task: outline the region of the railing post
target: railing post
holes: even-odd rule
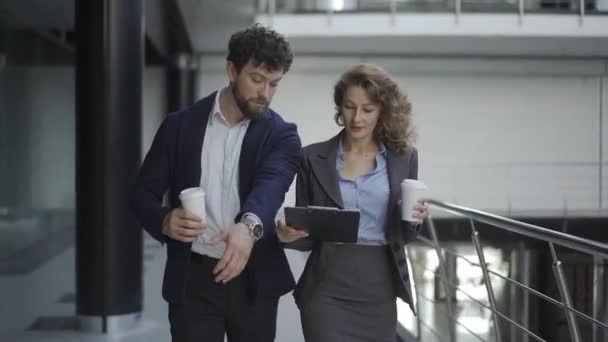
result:
[[[586,13],[585,12],[585,0],[579,0],[579,25],[582,26],[583,24],[584,18]]]
[[[608,323],[608,263],[603,258],[595,257],[594,259],[593,284],[593,318],[601,322]],[[594,324],[593,329],[593,342],[608,342],[608,330],[598,325]]]
[[[511,258],[510,262],[511,266],[511,277],[520,283],[526,286],[531,286],[532,280],[531,270],[532,256],[532,251],[528,248],[524,242],[520,242],[511,252]],[[530,329],[530,293],[512,284],[510,286],[510,312],[511,318],[525,328]],[[528,342],[529,338],[528,334],[522,333],[517,326],[511,324],[510,331],[510,342]]]
[[[268,0],[268,4],[269,22],[270,26],[273,26],[274,22],[274,17],[276,13],[276,1],[274,0]]]
[[[289,13],[294,13],[297,11],[298,5],[296,0],[284,0],[284,12]]]
[[[525,0],[519,0],[518,3],[518,22],[520,26],[523,24],[523,21],[525,9]]]
[[[447,276],[446,265],[444,257],[442,252],[439,246],[439,243],[433,219],[429,213],[428,218],[428,226],[431,237],[433,241],[434,246],[438,259],[439,265],[440,277],[446,292],[446,300],[447,306],[446,306],[448,317],[453,317],[454,313],[452,305],[453,304],[452,299],[450,293],[450,286],[447,281],[448,277]],[[455,325],[448,321],[449,339],[450,342],[456,342],[455,329]]]
[[[390,7],[391,25],[395,26],[396,21],[397,4],[397,0],[390,0]]]
[[[255,14],[265,14],[267,11],[267,0],[257,0],[256,12],[258,12]]]
[[[460,0],[454,0],[455,2],[455,21],[458,25],[459,22],[462,9],[462,1]]]
[[[457,291],[455,287],[459,285],[457,273],[457,257],[450,253],[445,253],[444,258],[446,269],[448,283],[452,284],[454,286],[450,286],[448,290],[450,295],[446,298],[451,298],[455,302],[457,302],[456,298],[457,294]]]
[[[415,305],[414,305],[416,312],[416,327],[417,331],[416,338],[418,342],[422,342],[422,325],[420,316],[421,314],[420,307],[421,309],[420,301],[420,297],[419,293],[420,289],[418,287],[418,281],[423,279],[415,279],[415,276],[413,268],[411,264],[410,250],[406,246],[406,260],[408,264],[408,271],[410,275],[414,290]]]
[[[501,342],[502,338],[498,319],[498,315],[496,314],[497,308],[495,297],[493,290],[491,281],[484,255],[482,247],[480,243],[478,233],[476,230],[474,220],[470,218],[470,222],[472,231],[472,240],[476,250],[482,270],[484,281],[488,295],[489,304],[492,310],[492,315],[494,323],[495,337],[495,342]]]
[[[571,302],[570,295],[568,291],[567,283],[565,277],[563,273],[561,261],[558,260],[554,246],[553,242],[549,242],[549,244],[553,260],[553,269],[557,284],[561,299],[564,305],[569,308],[573,308]],[[574,313],[567,309],[564,309],[571,337],[573,342],[580,342],[581,340],[579,331],[578,327]]]

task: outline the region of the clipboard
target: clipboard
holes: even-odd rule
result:
[[[284,207],[286,224],[298,230],[306,230],[309,234],[308,238],[315,240],[319,240],[331,242],[352,243],[357,242],[358,236],[360,213],[358,209],[348,209],[342,210],[337,208],[313,206],[306,207]]]

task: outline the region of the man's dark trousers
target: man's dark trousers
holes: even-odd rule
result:
[[[275,338],[278,298],[259,298],[252,304],[247,295],[243,273],[226,284],[216,283],[212,271],[218,260],[192,252],[189,275],[186,287],[186,301],[182,304],[169,304],[169,317],[173,342],[223,342],[225,332],[229,342],[272,342]]]

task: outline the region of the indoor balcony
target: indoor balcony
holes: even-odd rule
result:
[[[302,53],[377,54],[380,50],[383,54],[508,56],[600,57],[608,55],[608,0],[401,0],[258,0],[256,21],[270,25],[289,36],[296,49]]]

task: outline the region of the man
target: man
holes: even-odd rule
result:
[[[277,308],[279,297],[293,289],[295,283],[284,253],[275,234],[274,218],[295,175],[301,154],[301,144],[295,125],[286,122],[269,107],[280,80],[290,68],[293,57],[289,44],[284,37],[267,28],[257,25],[231,35],[226,68],[229,85],[201,100],[189,108],[168,115],[159,129],[141,168],[134,195],[134,211],[146,231],[168,247],[162,295],[169,304],[169,318],[173,341],[224,341],[225,333],[230,341],[273,341],[275,337]],[[200,186],[206,193],[206,216],[205,221],[180,207],[179,194],[183,189]],[[170,206],[162,206],[163,194],[168,190]],[[205,232],[215,232],[211,235],[200,236]]]

